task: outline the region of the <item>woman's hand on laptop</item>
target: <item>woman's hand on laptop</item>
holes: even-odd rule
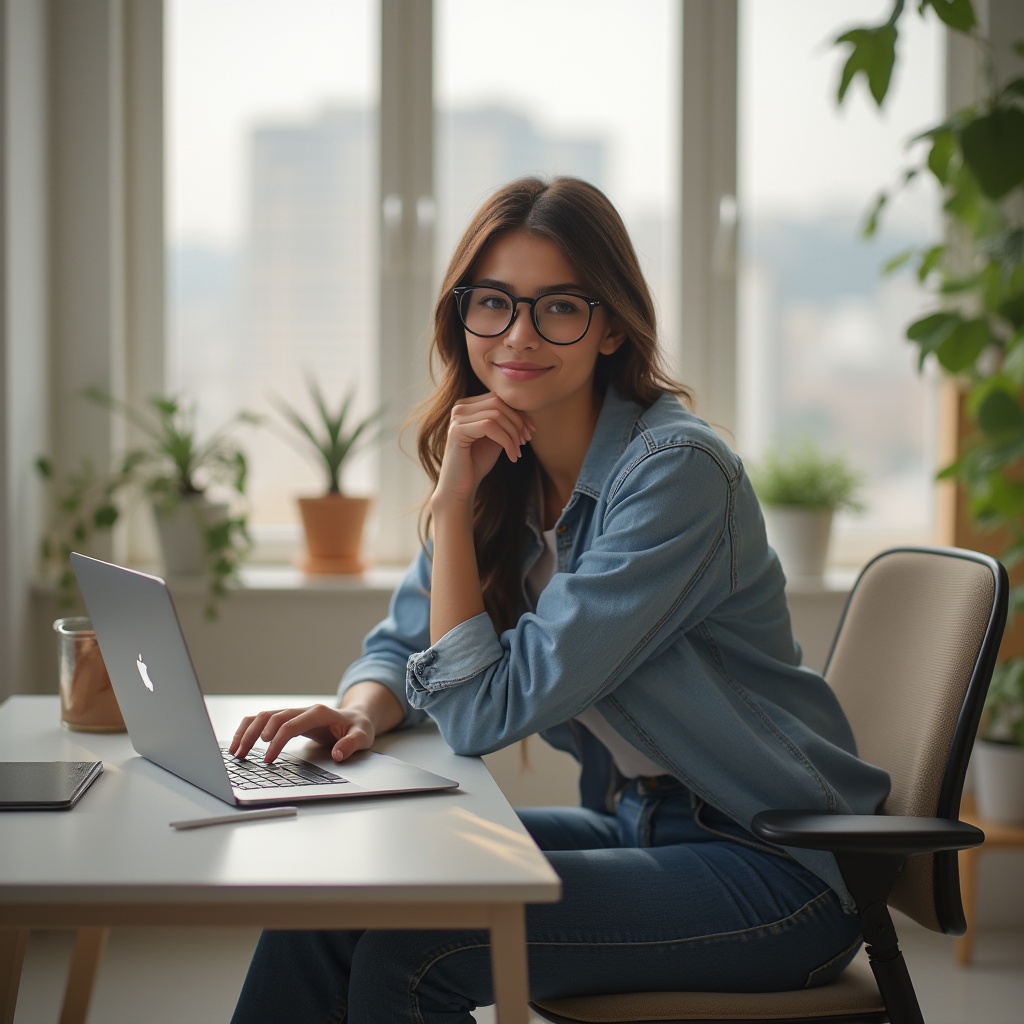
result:
[[[403,720],[404,712],[394,695],[382,684],[367,682],[353,685],[345,694],[341,709],[318,703],[309,707],[264,711],[244,718],[229,744],[229,753],[243,759],[258,740],[267,743],[264,760],[269,762],[275,759],[288,741],[302,735],[328,748],[334,761],[342,761],[358,750],[369,748],[378,734],[393,728]]]

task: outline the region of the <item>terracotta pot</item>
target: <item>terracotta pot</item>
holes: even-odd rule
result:
[[[298,498],[305,533],[307,553],[302,565],[305,572],[317,574],[358,574],[366,567],[361,555],[363,531],[370,503],[370,498],[328,495],[316,498]]]

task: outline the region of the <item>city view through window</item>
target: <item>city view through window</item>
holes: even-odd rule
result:
[[[910,161],[909,141],[942,118],[944,48],[935,17],[929,23],[911,11],[900,21],[900,57],[889,98],[882,113],[858,86],[839,109],[834,96],[844,55],[832,42],[848,27],[885,22],[892,5],[876,0],[823,4],[810,0],[775,0],[768,4],[742,0],[740,8],[738,167],[740,241],[738,267],[738,442],[745,456],[752,459],[771,446],[790,447],[812,438],[829,453],[845,455],[866,478],[864,514],[838,517],[836,545],[855,566],[889,542],[929,539],[934,526],[938,387],[932,373],[918,373],[915,350],[903,333],[923,308],[925,294],[909,268],[886,276],[881,269],[897,252],[942,238],[935,193],[917,185],[889,203],[876,239],[861,238],[861,228],[879,191],[891,190]]]

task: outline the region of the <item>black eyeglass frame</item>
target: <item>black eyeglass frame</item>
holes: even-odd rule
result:
[[[466,330],[478,337],[489,338],[499,337],[511,328],[518,314],[519,303],[529,304],[531,322],[539,336],[549,343],[558,346],[567,346],[576,344],[586,336],[591,326],[594,308],[602,305],[601,300],[589,298],[575,293],[559,290],[543,293],[533,298],[522,296],[516,296],[504,288],[490,285],[462,285],[454,288],[453,292],[460,321]],[[536,303],[553,295],[567,295],[585,302],[588,307],[588,318],[585,328],[578,338],[571,342],[555,341],[545,335],[539,325],[536,313]],[[498,292],[508,297],[512,304],[512,309],[508,324],[501,330],[493,334],[485,334],[475,331],[466,324],[462,309],[462,297],[475,289],[482,289]]]

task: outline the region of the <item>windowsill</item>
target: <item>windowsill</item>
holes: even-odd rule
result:
[[[857,570],[849,569],[836,569],[826,571],[823,577],[795,577],[787,580],[786,590],[788,596],[843,595],[848,594],[852,589],[858,574]]]
[[[269,565],[247,565],[241,569],[238,590],[268,593],[284,593],[293,592],[334,594],[340,592],[366,591],[390,593],[395,589],[404,574],[404,568],[394,567],[372,567],[360,574],[340,575],[306,574],[296,566]],[[183,592],[191,590],[204,590],[206,586],[204,577],[169,577],[168,582]]]
[[[296,593],[329,595],[343,593],[392,593],[404,576],[405,568],[385,566],[369,568],[361,574],[343,575],[308,574],[296,567],[281,565],[246,565],[241,570],[239,583],[231,587],[233,593],[249,593],[270,595]],[[207,588],[206,576],[166,576],[160,566],[131,566],[140,571],[155,574],[165,579],[174,593],[183,595],[204,594]],[[32,588],[37,594],[57,593],[57,584],[50,580],[37,580]]]
[[[251,564],[242,568],[237,590],[267,593],[286,593],[298,591],[306,593],[371,592],[392,592],[402,579],[406,567],[394,566],[373,566],[360,574],[346,575],[309,574],[294,566],[267,564]],[[827,571],[822,578],[795,577],[786,581],[786,592],[790,596],[844,595],[850,592],[857,576],[857,570],[836,569]],[[184,593],[203,592],[207,588],[204,576],[173,577],[168,575],[167,580],[176,592]],[[56,584],[38,579],[33,588],[38,594],[56,591]],[[136,566],[141,571],[163,575],[159,566]]]

